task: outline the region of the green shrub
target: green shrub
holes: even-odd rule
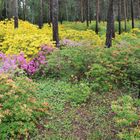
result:
[[[77,47],[75,48],[71,47],[69,48],[65,48],[61,50],[54,51],[54,52],[50,57],[49,55],[48,61],[48,65],[46,69],[46,73],[48,77],[51,77],[65,79],[69,80],[74,81],[80,80],[85,77],[85,73],[89,68],[90,64],[94,63],[95,59],[96,61],[96,56],[95,49],[92,47]]]
[[[140,118],[137,112],[137,108],[135,104],[135,100],[131,97],[127,95],[123,96],[123,97],[118,99],[118,100],[113,102],[112,105],[112,110],[113,110],[115,114],[115,119],[114,117],[117,126],[119,126],[121,130],[118,134],[119,138],[125,140],[129,140],[136,139],[136,140],[140,138],[140,127],[138,123],[138,122]],[[139,105],[138,102],[137,104]]]
[[[121,47],[113,47],[109,49],[105,48],[82,47],[70,48],[65,48],[61,50],[56,50],[53,54],[48,57],[48,66],[45,68],[47,77],[52,77],[57,79],[61,79],[73,82],[77,82],[82,80],[86,80],[92,86],[93,90],[97,91],[104,92],[111,90],[117,87],[122,87],[126,86],[130,88],[131,86],[133,87],[135,86],[138,90],[139,83],[140,83],[139,79],[140,75],[140,48],[138,47],[127,47],[123,46]]]
[[[44,101],[43,101],[39,99],[37,91],[37,87],[38,85],[27,78],[17,78],[13,80],[6,75],[0,75],[0,138],[1,140],[12,139],[19,139],[22,137],[26,138],[28,137],[30,133],[34,132],[36,130],[36,126],[38,122],[38,119],[47,113],[47,111],[48,105],[47,107],[45,102],[44,104],[45,98]]]
[[[110,75],[108,75],[108,71],[105,67],[100,64],[94,64],[90,67],[92,68],[88,71],[90,72],[87,72],[87,77],[91,84],[93,90],[101,92],[106,92],[110,90],[112,88]]]
[[[49,104],[55,103],[56,104],[52,106],[54,106],[59,110],[61,110],[64,106],[67,101],[68,104],[68,102],[72,104],[80,104],[86,101],[89,97],[91,91],[87,84],[83,82],[81,82],[78,84],[72,84],[68,82],[63,81],[59,81],[47,79],[47,81],[41,81],[40,86],[40,94],[41,98],[45,98],[44,97],[48,99]]]

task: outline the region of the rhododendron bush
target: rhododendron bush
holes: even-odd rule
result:
[[[24,55],[24,53],[20,53],[19,55],[6,55],[2,53],[0,53],[0,73],[9,73],[14,74],[18,73],[17,74],[22,71],[22,72],[25,71],[28,75],[32,75],[36,73],[39,70],[41,70],[41,66],[44,65],[46,66],[47,64],[46,55],[50,54],[53,50],[53,48],[49,46],[44,45],[40,47],[42,48],[41,49],[35,57],[29,61],[27,61]],[[43,73],[43,70],[42,71]]]

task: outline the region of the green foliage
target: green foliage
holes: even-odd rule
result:
[[[68,48],[63,48],[65,49],[55,51],[50,57],[49,55],[48,61],[48,65],[46,69],[46,72],[47,76],[51,77],[64,79],[71,80],[73,82],[81,79],[85,76],[85,72],[89,69],[88,66],[92,63],[94,62],[95,54],[94,50],[96,50],[92,47],[79,47],[75,48],[72,47]]]
[[[92,68],[88,71],[90,72],[87,72],[87,77],[88,79],[91,83],[92,89],[96,91],[104,92],[109,91],[112,87],[111,82],[110,84],[111,80],[110,75],[108,75],[108,69],[103,66],[100,64],[94,64],[90,67]]]
[[[73,84],[63,81],[58,81],[47,79],[47,81],[44,81],[40,83],[40,97],[43,98],[45,98],[44,97],[48,99],[49,104],[55,103],[56,104],[52,106],[54,106],[58,109],[56,110],[61,110],[64,106],[66,102],[68,102],[72,104],[80,104],[86,101],[89,97],[91,91],[87,84],[82,82],[78,84]]]
[[[0,75],[0,139],[2,140],[11,139],[15,139],[23,137],[26,138],[30,135],[29,134],[36,131],[37,120],[40,119],[38,118],[47,114],[48,106],[44,103],[45,99],[43,100],[42,100],[38,97],[37,88],[38,85],[29,79],[27,78],[17,78],[13,80],[8,76],[6,75]]]
[[[139,68],[140,60],[139,56],[140,48],[138,47],[126,47],[128,48],[121,46],[123,47],[116,47],[108,49],[104,48],[98,48],[88,47],[64,48],[61,50],[56,50],[52,55],[48,57],[48,65],[46,69],[46,73],[47,77],[52,77],[58,79],[62,79],[67,81],[76,82],[81,81],[83,80],[88,82],[91,86],[94,91],[105,92],[109,91],[117,87],[121,87],[125,86],[130,87],[130,85],[137,88],[138,90],[139,82],[140,71]]]
[[[119,138],[126,140],[137,139],[139,139],[140,137],[140,127],[138,122],[140,118],[137,112],[137,107],[135,105],[135,100],[133,100],[133,98],[127,95],[123,96],[123,97],[118,99],[118,100],[113,102],[112,105],[112,109],[115,113],[116,114],[114,120],[115,118],[116,125],[120,126],[121,127],[121,131],[118,134]],[[138,101],[137,102],[138,104]]]

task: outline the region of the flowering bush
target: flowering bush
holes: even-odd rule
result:
[[[27,78],[20,78],[12,79],[7,75],[3,74],[1,75],[0,76],[0,138],[1,140],[12,139],[18,139],[23,138],[27,139],[30,133],[35,132],[36,128],[36,126],[38,123],[38,118],[40,118],[47,114],[48,110],[48,105],[45,98],[43,100],[38,97],[38,85],[31,80]]]
[[[61,29],[60,32],[60,37],[63,41],[64,38],[67,39],[77,42],[82,42],[80,41],[84,42],[88,42],[89,43],[90,41],[90,45],[93,46],[100,46],[104,45],[105,40],[104,40],[98,35],[93,31],[91,30],[80,31],[69,29]]]
[[[37,55],[36,56],[36,57],[29,61],[26,60],[23,53],[21,53],[18,55],[10,55],[6,56],[5,54],[1,53],[0,54],[0,73],[9,73],[13,75],[17,73],[19,73],[19,71],[20,71],[24,72],[23,71],[27,72],[28,75],[32,75],[36,73],[37,71],[41,70],[41,66],[43,65],[47,65],[46,55],[50,54],[53,50],[53,48],[45,45],[44,44],[41,48],[41,49]]]
[[[52,40],[52,32],[50,27],[49,26],[45,26],[42,30],[38,29],[38,27],[37,26],[24,21],[24,22],[20,20],[19,23],[19,27],[16,31],[14,28],[13,23],[14,23],[12,19],[11,21],[1,21],[0,24],[1,28],[0,37],[0,51],[7,54],[15,54],[17,55],[22,52],[24,53],[25,58],[29,58],[28,59],[32,58],[39,52],[40,48],[39,46],[43,44],[46,44],[50,46],[54,46],[54,42]]]
[[[6,56],[5,54],[1,53],[0,54],[0,74],[3,73],[11,73],[9,74],[13,75],[17,73],[24,72],[20,69],[19,68],[17,62],[17,58],[21,55],[17,56],[13,55],[14,56]]]
[[[35,55],[40,51],[40,47],[39,46],[43,44],[46,44],[53,47],[55,46],[54,42],[52,40],[52,28],[45,24],[41,30],[35,25],[29,23],[29,22],[19,20],[19,28],[15,30],[13,24],[14,24],[13,20],[7,21],[9,20],[5,21],[1,21],[0,24],[1,29],[0,36],[0,51],[6,54],[11,54],[9,55],[15,54],[17,55],[22,52],[24,53],[24,57],[28,59],[28,60],[34,58]],[[81,31],[72,28],[72,24],[69,28],[66,23],[63,25],[59,25],[60,44],[68,46],[80,46],[84,44],[86,47],[86,45],[95,46],[103,46],[105,42],[105,33],[99,36],[94,31],[90,29],[86,30],[86,28],[83,30],[79,30]],[[122,40],[126,41],[127,43],[131,45],[135,44],[139,44],[139,42],[140,30],[136,28],[130,31],[132,32],[128,33],[123,33],[120,35],[116,35],[116,39],[114,41],[115,45],[123,41]],[[102,25],[105,29],[105,24],[101,24]],[[79,23],[76,25],[78,26],[81,24]]]

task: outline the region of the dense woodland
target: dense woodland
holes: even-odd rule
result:
[[[140,140],[140,0],[0,0],[0,140]]]
[[[87,19],[90,23],[91,21],[92,20],[96,20],[97,17],[99,17],[99,21],[106,21],[107,19],[107,12],[109,5],[109,0],[58,0],[59,14],[59,20],[62,24],[63,21],[79,21],[83,22]],[[27,20],[33,23],[38,24],[41,19],[42,21],[40,22],[46,23],[46,22],[50,23],[52,18],[52,5],[53,1],[49,0],[35,0],[37,1],[31,0],[16,0],[18,1],[10,0],[1,0],[0,3],[0,19],[11,18],[16,14],[15,12],[15,8],[17,8],[18,15],[20,19]],[[134,19],[139,19],[140,17],[140,1],[138,0],[113,0],[114,10],[114,14],[116,21],[120,15],[121,21],[125,19],[129,20],[132,18],[132,14],[134,14]]]

